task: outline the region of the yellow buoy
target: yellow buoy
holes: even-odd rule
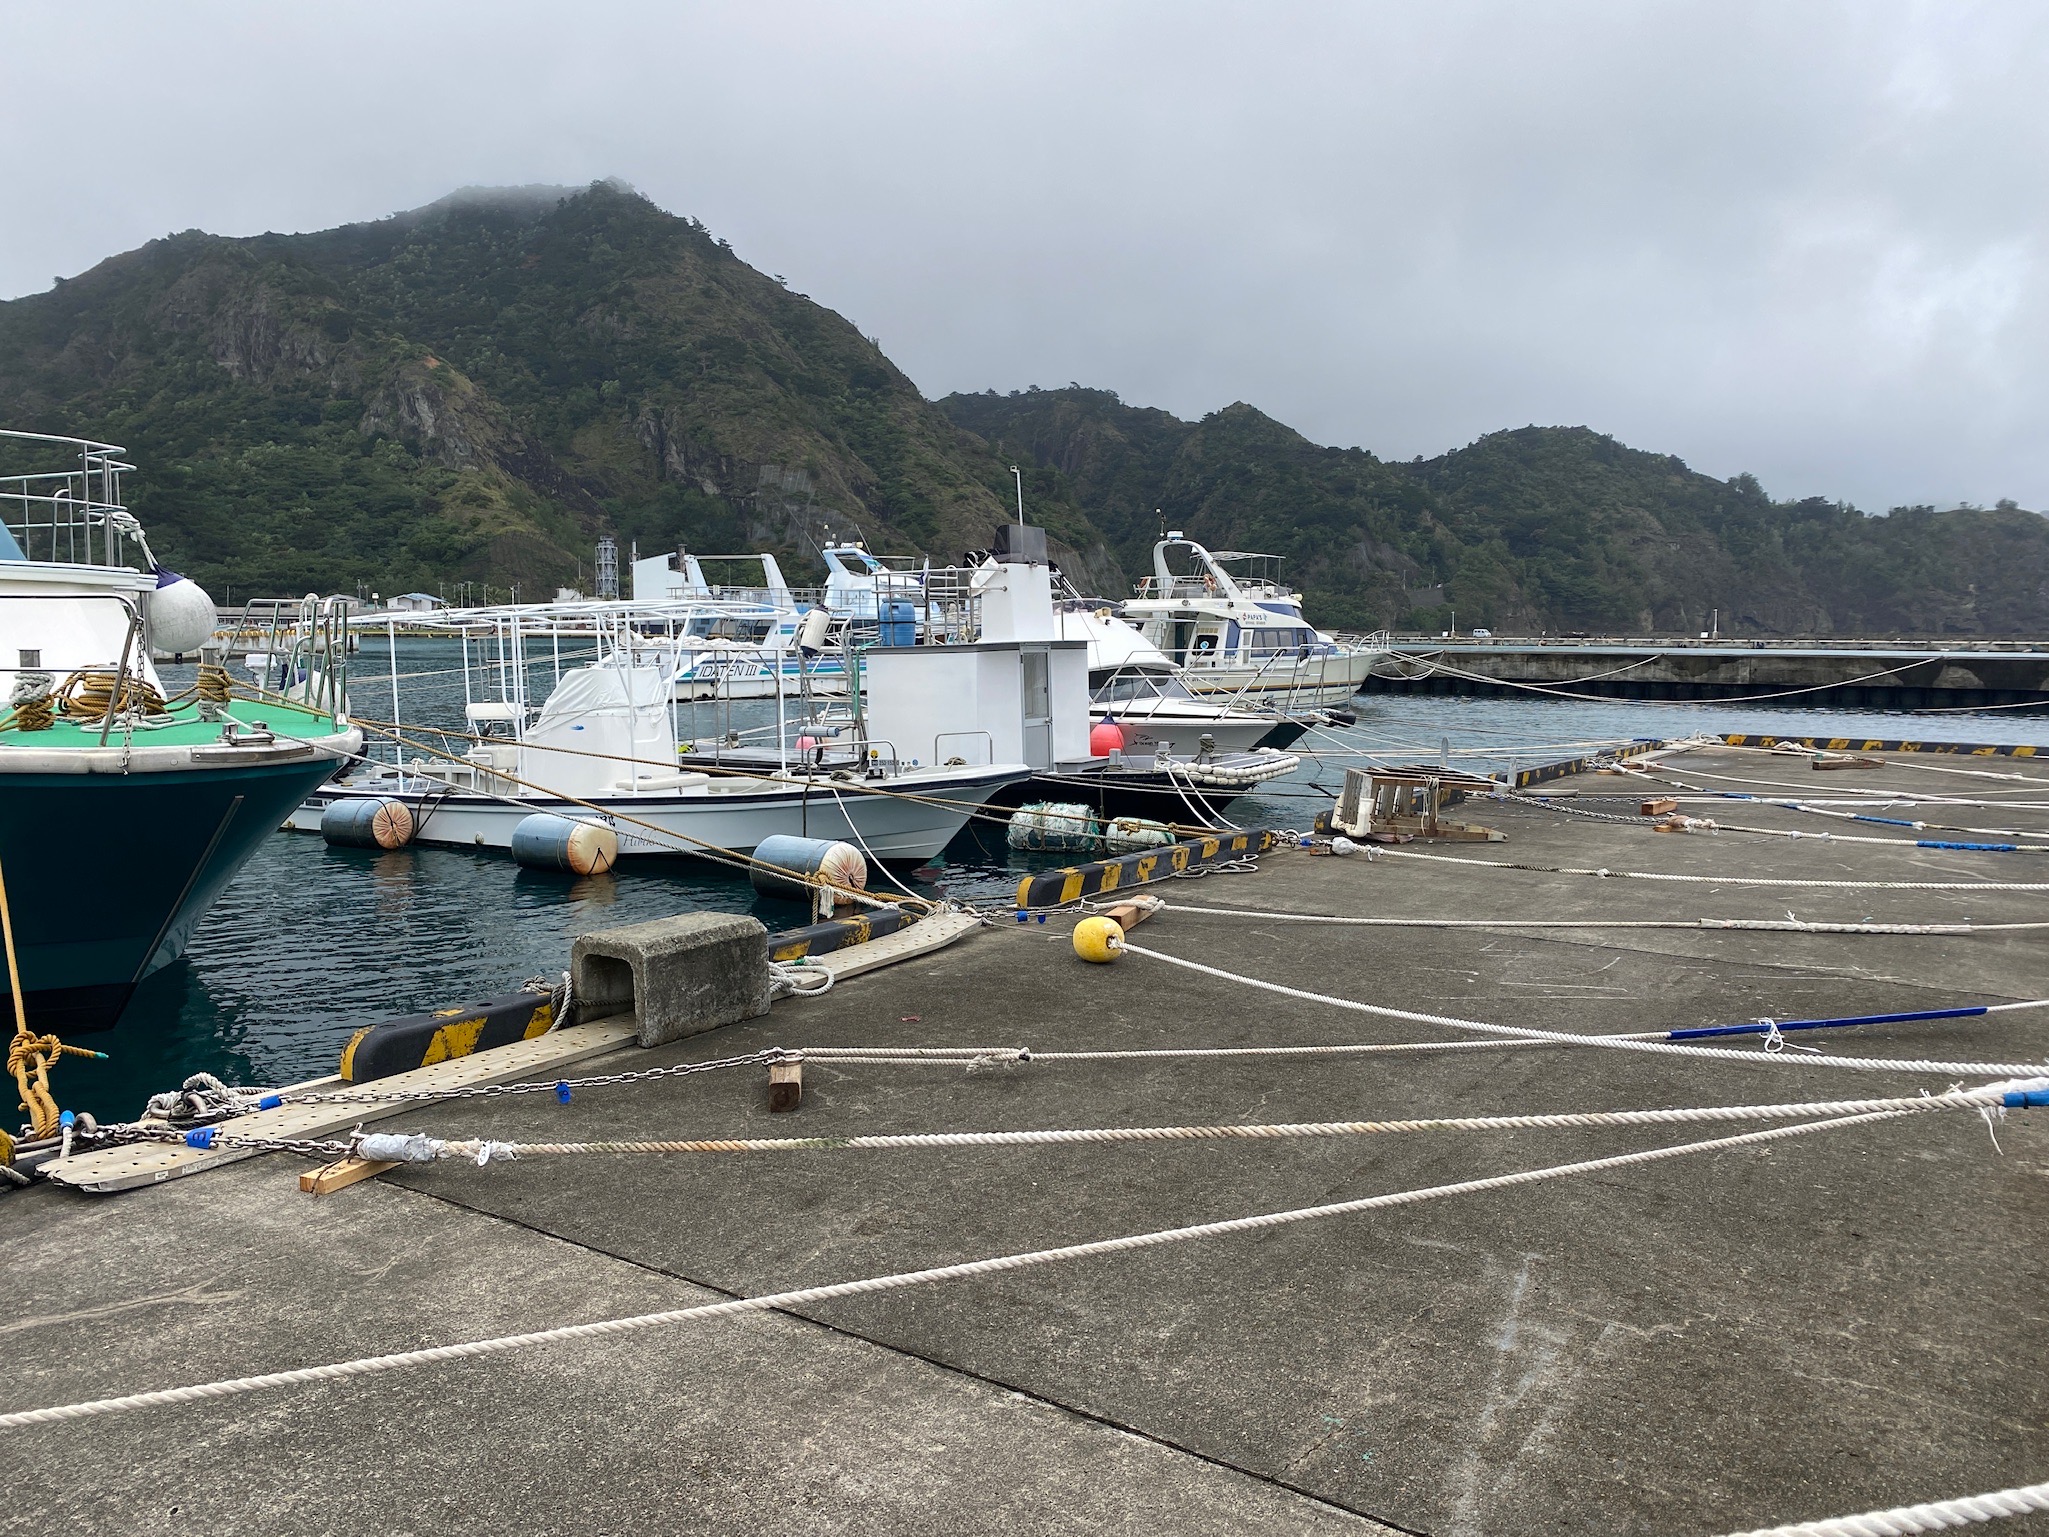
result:
[[[1123,928],[1110,918],[1094,916],[1083,919],[1073,930],[1073,945],[1078,956],[1087,961],[1098,963],[1108,963],[1116,960],[1122,952]]]

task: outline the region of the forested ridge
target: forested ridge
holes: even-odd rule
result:
[[[1718,608],[1725,633],[2029,634],[2049,620],[2049,522],[2021,509],[1895,509],[1883,518],[1820,499],[1779,504],[1747,475],[1723,482],[1582,428],[1516,428],[1430,460],[1387,462],[1362,449],[1319,446],[1244,403],[1191,422],[1083,387],[928,399],[852,323],[745,263],[709,231],[618,186],[473,190],[385,220],[306,235],[170,235],[0,309],[0,426],[101,438],[132,450],[131,501],[164,558],[225,596],[487,584],[533,597],[588,578],[591,545],[604,532],[643,549],[775,550],[800,581],[822,576],[814,551],[829,532],[946,561],[984,544],[1013,507],[1009,464],[1025,466],[1027,504],[1079,586],[1112,597],[1144,571],[1163,525],[1214,545],[1278,552],[1326,626],[1530,630],[1698,631]]]
[[[1514,633],[1569,630],[1698,633],[1717,610],[1724,634],[2039,634],[2049,619],[2049,520],[2005,502],[1993,510],[1902,507],[1878,518],[1821,498],[1775,503],[1748,474],[1724,482],[1691,470],[1678,458],[1634,450],[1587,428],[1527,427],[1494,433],[1435,459],[1390,463],[1362,450],[1319,446],[1242,402],[1191,423],[1080,387],[952,396],[940,402],[951,418],[999,447],[1055,470],[1128,571],[1149,570],[1149,549],[1163,528],[1179,528],[1212,547],[1278,552],[1323,623],[1368,628],[1488,627]]]

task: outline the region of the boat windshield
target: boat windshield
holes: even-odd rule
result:
[[[691,619],[684,634],[690,639],[709,639],[751,644],[758,644],[766,640],[776,629],[776,618],[772,615],[751,616],[723,614],[704,614]]]
[[[1092,698],[1095,703],[1107,704],[1154,699],[1186,699],[1193,696],[1173,673],[1155,669],[1126,668],[1122,669],[1097,669],[1091,673]]]

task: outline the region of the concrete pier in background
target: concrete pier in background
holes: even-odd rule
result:
[[[2049,703],[2049,650],[2034,642],[1966,641],[1787,641],[1553,637],[1397,638],[1365,684],[1365,692],[1534,696],[1542,694],[1708,701],[1784,696],[1804,705],[1904,709]]]

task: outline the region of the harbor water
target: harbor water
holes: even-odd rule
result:
[[[202,1070],[239,1085],[280,1085],[332,1072],[349,1033],[367,1022],[513,990],[531,976],[559,977],[575,934],[697,909],[751,913],[773,930],[806,922],[802,905],[757,898],[744,875],[695,859],[642,858],[604,876],[578,878],[525,871],[503,855],[418,847],[388,853],[327,847],[317,836],[281,833],[270,836],[201,924],[185,957],[145,982],[118,1028],[85,1041],[110,1055],[104,1063],[65,1062],[57,1088],[63,1104],[105,1117],[132,1117],[145,1097]],[[1295,746],[1304,767],[1230,806],[1229,820],[1242,827],[1305,828],[1353,764],[1442,762],[1485,773],[1574,757],[1591,743],[1725,731],[2049,745],[2049,717],[2034,711],[1884,713],[1770,706],[1367,695],[1358,698],[1356,727],[1311,733]],[[388,720],[394,670],[400,720],[459,729],[463,702],[456,642],[400,641],[395,669],[380,640],[368,640],[353,665],[351,699],[359,716]],[[918,892],[1002,904],[1025,869],[1065,860],[1008,853],[1000,834],[969,829],[932,865],[893,872]],[[708,737],[774,720],[774,702],[680,707],[683,729]],[[553,657],[537,657],[532,682],[538,697],[552,680]],[[180,668],[164,668],[168,684],[184,687]]]

